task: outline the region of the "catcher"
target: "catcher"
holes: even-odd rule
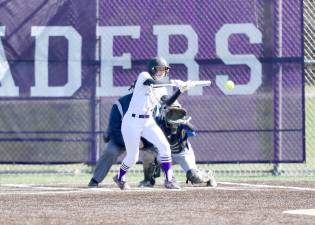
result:
[[[192,147],[189,142],[188,138],[196,135],[193,127],[190,122],[191,117],[187,116],[186,110],[180,106],[176,101],[172,106],[161,105],[160,114],[155,118],[167,138],[170,144],[173,162],[179,164],[186,173],[186,183],[190,182],[193,184],[198,184],[205,183],[207,186],[216,187],[217,185],[215,178],[212,171],[205,172],[198,169],[195,160],[195,155]],[[149,150],[144,152],[143,157],[144,180],[139,183],[139,187],[153,187],[155,183],[155,178],[160,176],[160,167],[157,158],[157,152],[152,148]]]

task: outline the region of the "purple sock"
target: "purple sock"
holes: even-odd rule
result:
[[[129,168],[130,167],[126,166],[123,162],[122,164],[119,171],[118,176],[118,180],[120,181],[124,181],[124,177],[127,172]]]
[[[123,179],[126,173],[126,171],[124,171],[124,170],[120,168],[118,175],[118,180],[120,181],[125,180]]]
[[[169,162],[164,162],[160,163],[162,164],[162,170],[163,170],[165,175],[166,181],[171,181],[173,176],[172,170],[171,167],[171,163]]]

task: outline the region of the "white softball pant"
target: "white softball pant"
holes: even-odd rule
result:
[[[162,162],[171,162],[171,153],[170,146],[164,134],[160,128],[156,123],[152,116],[149,118],[141,118],[133,117],[129,114],[126,114],[123,119],[122,124],[122,129],[121,127],[123,138],[125,143],[126,151],[126,155],[123,161],[124,164],[129,167],[133,166],[139,159],[139,145],[141,136],[143,137],[157,147],[161,161]]]
[[[191,169],[197,170],[196,160],[195,159],[195,155],[192,147],[190,143],[188,141],[188,148],[187,148],[183,151],[177,154],[172,154],[173,162],[179,164],[186,173],[187,173],[188,170],[193,170]]]

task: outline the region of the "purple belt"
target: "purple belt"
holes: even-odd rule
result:
[[[139,118],[148,118],[151,116],[149,115],[142,115],[132,114],[132,117]]]

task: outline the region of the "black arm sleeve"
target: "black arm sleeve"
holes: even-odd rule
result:
[[[144,81],[143,85],[150,86],[148,85],[155,84],[169,84],[169,82],[165,82],[152,79],[148,79]]]
[[[168,98],[166,97],[168,96],[162,96],[161,98],[162,104],[166,104],[164,105],[169,106],[173,104],[177,99],[180,95],[181,93],[182,92],[178,89],[173,95]]]

